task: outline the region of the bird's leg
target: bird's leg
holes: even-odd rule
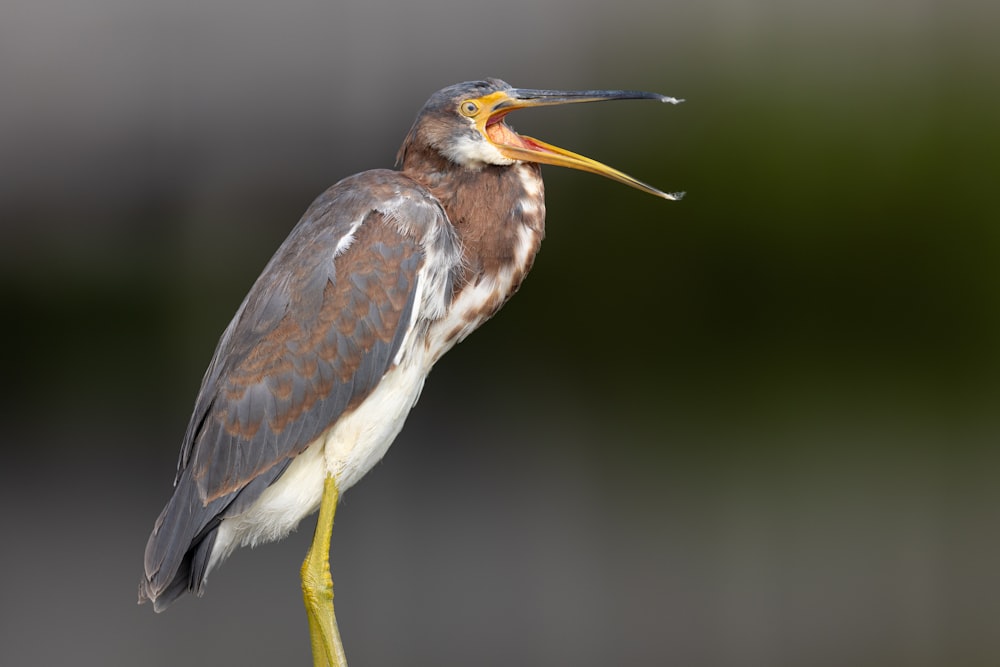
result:
[[[301,569],[302,588],[309,623],[314,667],[348,667],[334,613],[332,580],[329,563],[330,544],[334,517],[339,497],[339,493],[334,476],[327,476],[324,483],[324,489],[314,538]]]

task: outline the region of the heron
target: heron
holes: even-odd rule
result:
[[[516,132],[506,123],[508,113],[525,108],[622,99],[648,99],[675,104],[683,100],[648,92],[625,90],[565,91],[515,88],[497,78],[451,85],[433,94],[419,112],[397,155],[397,170],[375,169],[342,179],[314,201],[263,270],[221,336],[203,378],[181,446],[172,495],[156,521],[145,550],[138,602],[150,601],[158,613],[186,592],[203,594],[207,578],[236,548],[281,540],[318,508],[317,528],[300,572],[315,667],[346,667],[346,659],[335,616],[329,558],[333,522],[339,498],[383,458],[417,400],[430,369],[441,356],[495,314],[518,289],[532,265],[544,235],[545,206],[540,164],[590,171],[670,201],[684,194],[663,192],[602,163]]]

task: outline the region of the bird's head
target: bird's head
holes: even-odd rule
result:
[[[679,199],[683,193],[665,193],[602,163],[566,150],[517,133],[505,123],[507,113],[523,108],[620,99],[650,99],[676,104],[683,100],[648,92],[616,90],[558,91],[514,88],[497,78],[483,81],[460,83],[443,89],[432,95],[419,114],[400,152],[399,161],[404,164],[407,152],[416,147],[432,149],[449,162],[468,170],[479,170],[488,165],[508,166],[520,161],[556,165],[598,174],[666,199]]]

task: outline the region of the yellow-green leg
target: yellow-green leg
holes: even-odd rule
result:
[[[326,479],[314,538],[301,569],[302,588],[309,623],[314,667],[348,667],[334,613],[333,598],[333,587],[329,564],[330,543],[335,512],[339,497],[339,492],[334,478],[330,475]]]

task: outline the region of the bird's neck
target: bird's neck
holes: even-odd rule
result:
[[[458,342],[495,313],[516,291],[532,265],[544,235],[545,208],[543,187],[538,164],[519,163],[509,166],[487,166],[478,171],[461,169],[441,158],[438,164],[427,158],[414,165],[404,163],[403,172],[421,183],[443,206],[460,240],[463,254],[463,267],[456,277],[454,295],[448,316],[439,329],[446,340]]]

